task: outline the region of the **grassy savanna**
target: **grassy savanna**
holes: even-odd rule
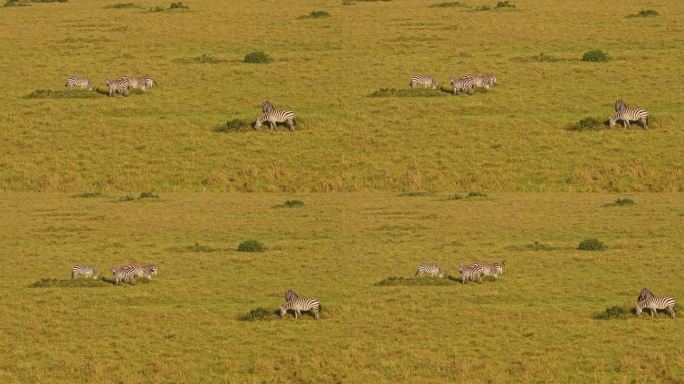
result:
[[[168,8],[171,3],[145,0],[133,2],[71,0],[67,2],[0,8],[1,51],[0,82],[0,190],[15,191],[310,191],[486,190],[491,191],[680,191],[684,185],[682,173],[682,97],[676,79],[682,68],[684,3],[680,1],[621,2],[618,8],[613,1],[520,0],[512,2],[517,7],[477,11],[476,7],[497,5],[494,1],[467,0],[456,6],[445,6],[439,1],[295,1],[207,0],[183,3],[190,9],[150,12],[156,6]],[[495,72],[500,87],[470,96],[419,97],[367,97],[380,89],[406,89],[411,74],[431,74],[445,87],[451,74]],[[62,91],[67,75],[88,75],[102,88],[105,79],[127,74],[150,74],[160,85],[146,94],[125,97],[23,98],[37,90]],[[654,121],[646,133],[637,127],[575,132],[566,128],[589,116],[604,122],[617,98],[648,109]],[[295,133],[259,131],[220,132],[216,129],[235,119],[252,123],[264,99],[295,110],[299,124]],[[582,54],[595,48],[606,52],[611,60],[601,63],[582,62]],[[244,63],[245,54],[263,50],[273,61],[267,64]],[[656,10],[659,16],[627,18],[643,9]],[[328,12],[329,18],[302,18],[315,11]]]
[[[0,210],[10,213],[0,223],[3,306],[0,324],[0,379],[3,383],[286,382],[599,382],[680,382],[684,374],[684,331],[679,317],[673,320],[663,313],[656,319],[629,315],[605,321],[594,318],[615,305],[629,312],[642,286],[683,300],[684,290],[680,280],[684,203],[678,194],[630,194],[636,205],[621,207],[601,207],[619,197],[613,194],[491,194],[487,197],[453,200],[437,194],[415,196],[371,193],[297,195],[306,205],[291,209],[273,208],[293,196],[277,194],[198,194],[166,193],[158,198],[119,202],[116,195],[81,198],[59,193],[6,193],[0,201]],[[43,279],[68,279],[71,264],[88,261],[104,272],[114,264],[156,262],[161,272],[153,282],[119,286],[98,282],[68,286],[30,287]],[[422,284],[376,285],[389,277],[412,278],[419,261],[437,262],[454,275],[459,264],[476,260],[506,262],[503,278],[465,285],[450,281]],[[272,315],[287,288],[318,298],[323,306],[321,320],[277,319]],[[600,253],[576,250],[579,240],[598,237],[608,248]],[[256,253],[237,252],[237,245],[247,238],[264,242],[267,251]],[[267,310],[264,321],[242,321],[238,319],[261,307]]]

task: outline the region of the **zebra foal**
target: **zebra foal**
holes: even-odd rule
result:
[[[87,278],[97,279],[98,275],[97,271],[91,266],[89,265],[76,265],[72,267],[71,272],[71,278],[74,279],[81,275],[85,276]]]
[[[443,278],[445,274],[445,271],[437,265],[435,264],[421,263],[417,268],[415,275],[416,278],[425,274],[438,277],[439,278]]]

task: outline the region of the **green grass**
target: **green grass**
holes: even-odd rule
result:
[[[285,193],[168,193],[156,204],[117,204],[107,199],[78,199],[67,193],[2,193],[0,229],[3,316],[0,349],[4,366],[0,374],[4,383],[110,382],[113,377],[129,382],[287,382],[295,376],[306,382],[330,382],[333,376],[344,382],[526,382],[675,382],[684,375],[680,345],[684,345],[682,318],[635,316],[631,313],[640,289],[647,286],[658,294],[684,297],[684,288],[677,278],[666,277],[663,271],[680,271],[684,202],[679,194],[635,193],[629,196],[640,203],[627,209],[598,209],[602,203],[616,199],[612,193],[573,194],[489,193],[490,199],[473,199],[467,206],[445,203],[444,194],[415,199],[395,193],[307,193],[307,209],[270,210],[292,196]],[[464,285],[448,279],[413,278],[417,263],[434,261],[455,277],[459,263],[505,260],[506,269],[500,280]],[[150,283],[115,286],[105,281],[68,278],[72,264],[89,263],[102,273],[125,263],[156,263],[161,271]],[[322,319],[278,319],[275,314],[288,288],[323,304]],[[577,240],[592,235],[611,245],[599,254],[576,250]],[[246,238],[257,238],[270,246],[267,253],[237,253],[234,246]]]

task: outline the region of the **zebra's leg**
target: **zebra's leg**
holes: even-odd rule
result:
[[[295,309],[295,318],[299,318],[303,317],[301,315],[301,311],[297,309],[296,311]]]
[[[294,131],[294,123],[292,119],[288,119],[287,122],[288,126],[290,131]]]
[[[643,129],[645,130],[649,127],[648,126],[647,118],[642,118],[641,121]]]
[[[313,309],[315,310],[313,310],[315,320],[319,320],[319,314],[318,310]]]
[[[623,128],[626,129],[628,128],[629,124],[628,120],[623,119]]]

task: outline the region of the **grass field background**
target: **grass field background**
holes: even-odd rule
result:
[[[680,191],[683,185],[681,116],[684,105],[677,83],[682,71],[684,2],[676,1],[625,1],[618,8],[613,1],[514,1],[515,10],[474,11],[475,7],[496,2],[467,0],[464,7],[431,7],[440,1],[322,1],[189,1],[187,11],[148,12],[158,1],[137,1],[141,8],[109,9],[116,1],[72,1],[0,9],[0,50],[1,135],[0,190],[9,191],[362,191],[439,191],[466,190],[515,191]],[[68,75],[86,75],[102,86],[106,77],[149,74],[160,83],[152,92],[126,98],[22,99],[39,89],[62,90]],[[407,89],[411,73],[431,74],[445,87],[451,74],[494,72],[500,85],[495,91],[457,98],[436,92],[439,97],[367,97],[382,88]],[[567,131],[568,126],[587,116],[606,120],[616,98],[647,108],[654,120],[650,131],[613,129],[585,132]],[[232,119],[254,122],[265,99],[294,110],[299,120],[298,131],[219,133],[214,130]],[[607,63],[580,62],[583,52],[601,48],[613,58]],[[245,54],[263,49],[275,62],[264,65],[242,63]],[[659,11],[660,17],[625,18],[645,8]],[[326,10],[330,18],[300,19],[314,10]],[[530,58],[541,53],[559,60],[541,63]],[[215,64],[198,63],[204,54],[219,61]]]
[[[306,205],[296,208],[272,208],[293,196],[277,194],[165,194],[156,199],[121,202],[115,197],[77,198],[62,194],[10,193],[0,200],[0,210],[10,213],[0,223],[0,241],[3,245],[2,281],[3,303],[0,325],[0,381],[42,383],[67,382],[132,383],[155,382],[453,382],[657,382],[680,383],[684,374],[684,335],[679,317],[673,320],[666,316],[599,320],[593,317],[610,307],[631,308],[642,286],[681,299],[684,295],[680,274],[684,207],[678,194],[630,194],[636,205],[623,207],[601,207],[618,197],[610,194],[500,194],[449,201],[444,194],[415,196],[371,193],[297,195]],[[29,288],[43,278],[68,279],[71,264],[88,261],[104,272],[114,264],[156,262],[161,272],[153,282],[119,286]],[[477,260],[507,262],[502,279],[466,285],[448,281],[445,285],[375,286],[386,277],[411,277],[419,261],[435,261],[455,275],[459,264]],[[237,319],[255,308],[277,309],[287,288],[319,299],[323,306],[322,319],[243,321]],[[575,250],[580,239],[597,236],[609,248],[601,253]],[[236,252],[239,242],[253,238],[264,242],[268,251],[256,254]]]

